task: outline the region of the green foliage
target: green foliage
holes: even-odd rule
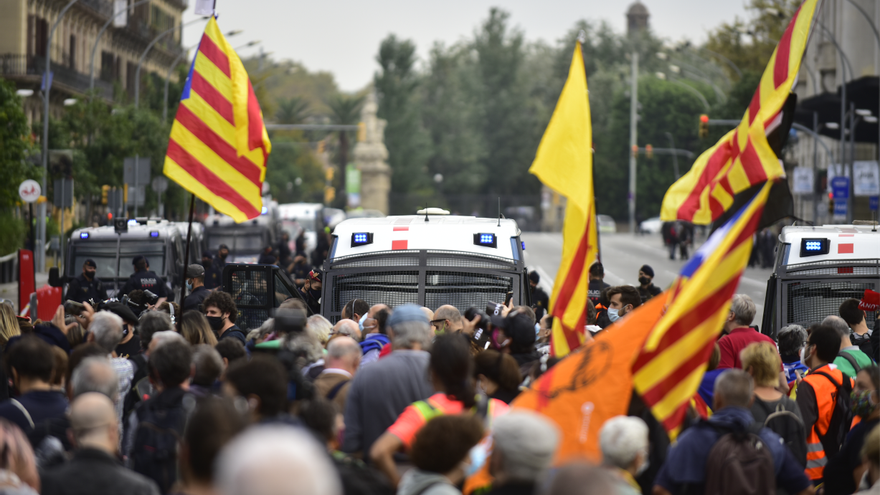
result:
[[[273,140],[273,148],[267,164],[266,182],[270,185],[270,194],[280,203],[305,202],[323,202],[324,177],[321,164],[310,151],[308,144],[295,137],[280,137]],[[300,186],[295,185],[297,177],[301,182]]]
[[[0,239],[0,255],[6,255],[15,251],[23,246],[27,233],[27,226],[24,220],[15,217],[11,208],[0,210],[0,232],[4,232]]]
[[[430,143],[428,135],[422,126],[419,111],[415,98],[419,84],[419,80],[415,71],[415,45],[409,40],[400,41],[392,34],[382,41],[377,59],[382,70],[374,76],[374,85],[379,99],[378,117],[386,119],[385,143],[389,152],[389,164],[393,172],[391,192],[408,192],[423,191],[430,192],[430,184],[427,172],[427,162],[430,155]]]
[[[275,116],[275,120],[281,124],[300,124],[304,122],[309,115],[309,104],[304,97],[295,96],[293,97],[279,100]]]
[[[29,138],[27,122],[22,106],[21,99],[16,93],[16,87],[14,83],[0,79],[0,209],[7,209],[19,201],[18,188],[21,182],[26,179],[39,177],[39,169],[26,161],[32,148]]]

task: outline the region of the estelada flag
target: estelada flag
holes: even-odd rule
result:
[[[665,292],[655,297],[600,333],[597,337],[569,355],[541,376],[531,388],[521,393],[510,405],[515,408],[531,409],[545,415],[557,425],[562,433],[555,464],[560,464],[573,457],[585,457],[595,462],[601,461],[601,453],[598,442],[598,433],[604,422],[613,417],[627,414],[632,392],[632,377],[631,368],[649,333],[661,316],[667,297]]]
[[[734,196],[755,185],[786,176],[782,164],[766,137],[783,124],[783,106],[788,98],[797,76],[810,31],[817,0],[807,0],[797,10],[770,59],[753,98],[738,127],[728,133],[696,160],[690,171],[673,184],[667,191],[661,207],[661,220],[666,221],[682,220],[705,225],[716,220],[734,204]]]
[[[164,174],[220,212],[240,222],[260,216],[262,208],[262,183],[265,178],[266,164],[271,146],[262,118],[262,114],[247,73],[240,59],[223,35],[213,16],[208,23],[190,68],[172,128],[164,166]]]
[[[566,212],[564,221],[562,257],[550,300],[549,314],[554,317],[551,340],[551,353],[556,356],[564,356],[581,345],[585,339],[586,308],[588,293],[588,268],[598,255],[598,236],[593,185],[592,134],[586,75],[579,41],[575,47],[568,77],[540,144],[530,171],[546,185],[567,198]]]

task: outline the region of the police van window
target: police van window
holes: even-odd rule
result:
[[[256,233],[243,233],[238,235],[234,235],[230,233],[218,234],[209,234],[208,239],[209,249],[217,250],[220,244],[224,244],[228,246],[230,250],[249,251],[259,251],[263,249],[264,245],[263,237]]]
[[[274,277],[275,305],[276,307],[289,298],[294,297],[291,293],[287,288],[285,284],[279,275],[275,274]]]
[[[69,264],[68,275],[75,276],[81,274],[82,266],[86,259],[93,259],[97,266],[97,278],[112,278],[116,277],[127,278],[134,272],[132,260],[135,255],[142,254],[147,258],[150,269],[160,275],[164,273],[165,258],[164,247],[158,243],[136,243],[123,241],[120,247],[119,262],[120,274],[116,274],[116,242],[91,242],[85,245],[75,246],[72,256],[73,262]]]

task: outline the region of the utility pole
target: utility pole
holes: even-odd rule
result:
[[[630,148],[637,147],[638,95],[638,84],[639,58],[638,53],[634,51],[631,55],[632,63],[631,82],[630,97],[631,95],[630,130]],[[636,205],[636,186],[637,158],[631,152],[630,156],[629,185],[628,201],[629,205],[629,215],[630,233],[636,233],[635,217]]]

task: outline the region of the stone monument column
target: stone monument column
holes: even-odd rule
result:
[[[388,202],[388,197],[390,190],[391,169],[387,163],[388,151],[384,143],[384,130],[387,123],[384,119],[377,118],[378,103],[374,92],[368,94],[361,113],[361,130],[358,134],[358,140],[353,149],[355,166],[361,171],[361,206],[365,209],[372,209],[380,211],[387,215],[389,211]]]

